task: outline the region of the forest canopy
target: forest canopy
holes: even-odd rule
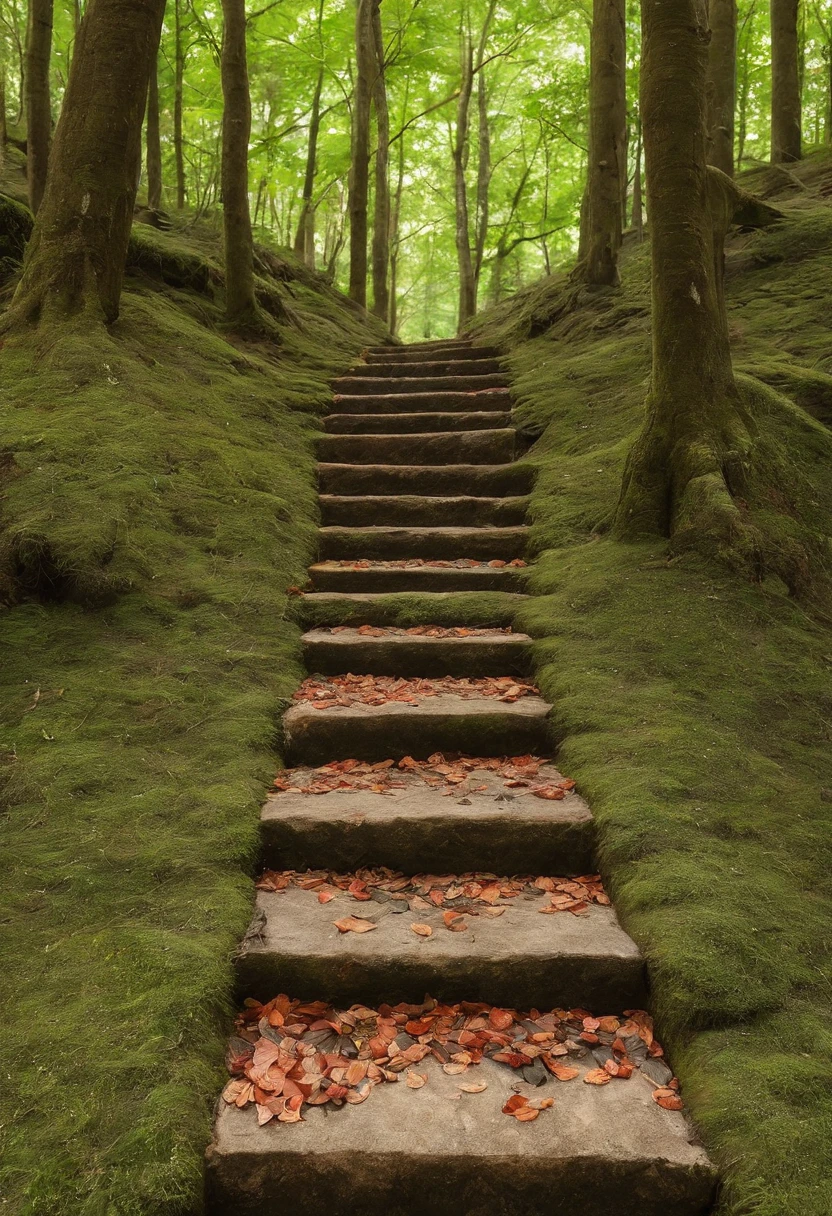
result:
[[[456,331],[459,285],[455,231],[455,151],[466,45],[475,60],[465,165],[473,262],[479,262],[478,306],[498,302],[572,256],[577,248],[588,144],[589,49],[592,4],[551,0],[523,0],[508,6],[484,0],[385,0],[380,7],[389,120],[390,270],[393,328],[408,340],[446,336]],[[255,236],[304,250],[307,260],[345,288],[349,279],[349,181],[356,72],[354,0],[259,0],[249,6],[246,34],[253,123],[249,148],[249,191]],[[173,0],[167,5],[157,67],[162,209],[216,218],[221,196],[221,5],[200,0]],[[740,169],[766,162],[770,155],[771,45],[769,4],[763,0],[739,0],[737,19],[735,164]],[[804,145],[808,150],[831,138],[832,4],[816,0],[802,4],[799,23]],[[627,192],[623,226],[642,228],[639,102],[640,6],[628,0],[626,15]],[[24,0],[5,0],[0,9],[0,47],[9,135],[22,146],[27,8]],[[82,0],[56,0],[49,80],[54,118],[60,111]],[[300,235],[311,138],[314,144],[307,212],[313,212],[314,238]],[[373,164],[379,143],[375,119],[370,136]],[[146,155],[139,198],[150,189]]]

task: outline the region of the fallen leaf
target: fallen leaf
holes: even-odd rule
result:
[[[662,1087],[653,1091],[652,1098],[657,1104],[664,1109],[675,1111],[679,1111],[683,1109],[683,1102],[680,1096],[673,1090],[668,1087]]]
[[[413,1089],[420,1089],[427,1083],[427,1074],[420,1074],[412,1070],[407,1070],[407,1087]]]
[[[364,919],[353,916],[349,916],[333,922],[341,934],[349,932],[364,933],[374,930],[378,927],[375,923]]]
[[[487,1083],[483,1082],[467,1082],[463,1083],[460,1083],[459,1088],[462,1092],[473,1094],[477,1094],[485,1091],[488,1087]]]
[[[608,1084],[611,1079],[610,1075],[602,1068],[597,1068],[587,1072],[583,1078],[585,1084],[600,1086]]]
[[[418,935],[424,937],[430,937],[433,933],[432,927],[426,924],[420,923],[415,923],[410,926],[412,931]]]

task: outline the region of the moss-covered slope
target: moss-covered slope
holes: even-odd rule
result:
[[[0,573],[6,609],[0,614],[4,879],[0,899],[2,1046],[0,1185],[6,1212],[91,1216],[193,1212],[198,1206],[202,1152],[220,1079],[232,956],[249,918],[259,801],[273,769],[281,711],[300,677],[298,629],[287,614],[287,587],[303,581],[316,527],[312,442],[329,380],[381,333],[320,280],[269,251],[261,251],[262,290],[279,292],[296,320],[284,329],[280,349],[234,343],[221,326],[215,252],[209,234],[161,234],[137,225],[121,318],[110,332],[67,326],[7,342],[0,353]]]
[[[622,291],[590,299],[550,323],[562,289],[557,281],[538,285],[484,319],[479,333],[509,350],[523,421],[541,436],[529,456],[540,468],[531,510],[540,557],[531,578],[537,597],[521,613],[520,624],[538,638],[539,677],[563,732],[562,768],[577,778],[599,821],[604,872],[625,925],[648,953],[656,1007],[694,1117],[727,1178],[721,1211],[759,1216],[827,1216],[832,1207],[832,880],[832,605],[796,603],[777,577],[750,584],[723,564],[690,554],[670,558],[665,542],[625,545],[609,540],[603,528],[616,503],[626,453],[641,422],[650,363],[648,249],[630,245],[625,259]],[[804,186],[774,171],[755,175],[747,185],[777,199],[789,217],[779,229],[732,239],[727,262],[734,357],[755,400],[760,439],[776,448],[789,472],[756,517],[781,543],[796,495],[811,511],[819,534],[832,535],[832,434],[823,422],[832,416],[832,338],[828,297],[832,268],[831,166],[822,158],[799,167]]]

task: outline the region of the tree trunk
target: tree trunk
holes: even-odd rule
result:
[[[48,317],[63,319],[86,310],[109,323],[117,318],[137,185],[135,168],[140,156],[142,122],[150,73],[158,47],[165,0],[92,0],[79,31],[51,156],[49,177],[27,251],[22,276],[3,328]]]
[[[771,50],[772,72],[771,133],[771,163],[791,162],[800,160],[802,151],[801,129],[802,125],[798,25],[799,0],[771,0]]]
[[[148,207],[155,212],[161,208],[162,194],[162,157],[160,131],[159,95],[158,86],[158,55],[151,70],[148,92],[146,126],[146,151],[147,195]]]
[[[456,130],[453,151],[455,208],[455,239],[459,276],[459,300],[458,327],[460,332],[476,312],[476,288],[470,242],[470,227],[466,173],[469,157],[470,102],[473,88],[473,51],[470,36],[463,32],[461,39],[461,82],[457,108]]]
[[[594,0],[590,60],[590,120],[586,259],[583,276],[590,285],[605,286],[619,283],[618,257],[622,236],[622,182],[626,180],[626,36],[624,0]]]
[[[709,36],[706,0],[656,0],[642,7],[641,99],[652,254],[653,359],[646,421],[628,459],[614,529],[621,538],[658,533],[695,543],[705,537],[712,553],[739,530],[740,515],[732,496],[742,490],[742,461],[750,442],[747,422],[732,371],[722,280],[724,236],[734,219],[751,224],[769,223],[777,214],[739,190],[727,176],[706,165],[706,80]]]
[[[825,127],[824,138],[826,143],[832,143],[832,41],[828,41],[825,50],[826,74],[826,96],[825,119]]]
[[[366,308],[368,255],[368,217],[371,103],[372,83],[376,71],[372,19],[375,0],[356,0],[355,44],[356,48],[356,80],[353,104],[352,161],[349,196],[350,240],[349,297]]]
[[[390,250],[390,223],[391,209],[388,173],[389,169],[389,152],[390,128],[385,69],[385,53],[380,5],[381,0],[375,0],[372,17],[373,39],[375,54],[375,72],[373,90],[373,98],[376,117],[377,141],[375,177],[374,220],[372,246],[373,313],[387,323],[389,315],[390,301],[388,278]]]
[[[396,185],[393,200],[391,223],[390,284],[390,298],[388,324],[391,333],[396,335],[398,327],[398,301],[397,297],[398,277],[398,266],[400,250],[400,228],[401,208],[404,190],[405,160],[405,142],[403,132],[398,139]],[[408,91],[406,88],[405,97],[405,107],[407,103]]]
[[[734,117],[736,100],[737,0],[710,0],[709,13],[711,36],[709,51],[707,88],[709,149],[707,162],[732,177],[734,172]]]
[[[27,170],[29,203],[32,211],[36,213],[40,205],[45,191],[52,130],[50,88],[49,80],[53,23],[53,0],[30,0],[26,52],[25,103],[27,130]]]
[[[185,166],[184,159],[183,124],[184,53],[182,38],[181,7],[182,0],[174,0],[174,34],[175,38],[174,59],[174,87],[173,134],[176,186],[176,209],[182,211],[186,204]]]
[[[302,197],[302,206],[294,243],[294,252],[309,266],[314,268],[315,258],[314,244],[315,218],[313,198],[317,164],[317,147],[321,120],[320,109],[324,78],[324,70],[321,66],[317,78],[313,98],[308,135],[306,163]]]
[[[639,242],[644,240],[644,214],[642,168],[643,152],[643,136],[640,112],[637,117],[636,156],[633,185],[632,226],[636,233]]]
[[[251,128],[251,112],[246,51],[246,25],[245,0],[222,0],[224,30],[221,63],[223,102],[221,181],[222,185],[226,299],[226,319],[236,323],[251,323],[257,315],[255,295],[253,261],[253,243],[248,190],[248,151]]]
[[[0,60],[0,168],[3,164],[5,159],[5,149],[7,138],[6,82],[6,71],[5,64]]]
[[[474,258],[474,279],[475,307],[478,293],[488,232],[490,209],[490,188],[492,171],[491,162],[491,136],[488,112],[488,93],[485,72],[482,68],[477,75],[478,153],[476,207]]]

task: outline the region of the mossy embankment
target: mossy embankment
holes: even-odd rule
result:
[[[382,331],[293,261],[262,251],[260,292],[279,294],[293,315],[277,347],[242,343],[222,327],[219,258],[210,231],[182,227],[166,235],[137,224],[121,318],[110,330],[72,322],[7,340],[0,354],[0,407],[2,638],[2,943],[3,1073],[0,1187],[6,1212],[81,1216],[191,1213],[198,1210],[202,1153],[219,1084],[231,990],[231,955],[249,920],[259,804],[274,767],[281,713],[301,676],[298,627],[287,610],[287,587],[303,581],[315,542],[314,438],[331,379]]]
[[[832,1203],[832,638],[828,602],[798,602],[776,576],[749,583],[720,558],[670,552],[666,541],[619,544],[605,530],[616,504],[626,455],[641,422],[650,364],[648,249],[630,243],[624,259],[622,290],[591,298],[547,325],[547,311],[561,296],[557,282],[536,286],[483,319],[477,334],[508,351],[522,421],[544,431],[528,456],[540,467],[531,516],[540,557],[530,576],[536,598],[519,614],[519,623],[537,638],[538,677],[562,732],[561,768],[579,781],[599,824],[604,875],[623,921],[648,955],[655,1005],[691,1110],[710,1150],[726,1173],[720,1212],[764,1216],[828,1216]],[[787,477],[750,505],[757,523],[779,545],[809,517],[817,536],[832,535],[832,391],[830,161],[817,157],[787,174],[760,170],[743,183],[775,199],[788,215],[780,227],[729,241],[727,275],[734,361],[753,409],[760,450],[776,449]]]

